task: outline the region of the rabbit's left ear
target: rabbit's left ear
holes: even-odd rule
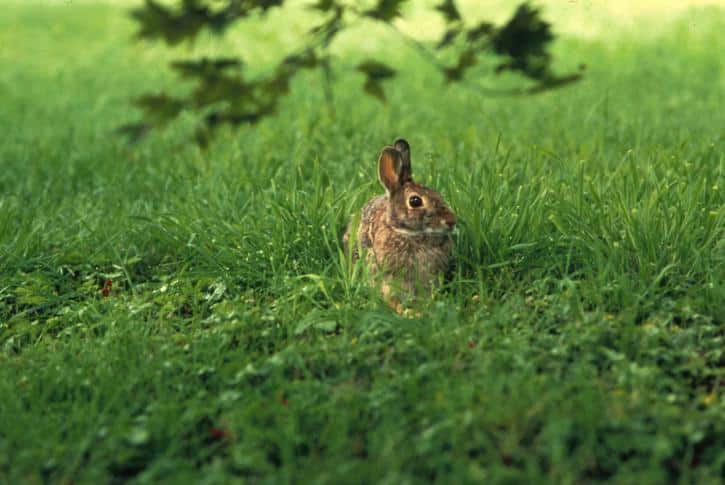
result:
[[[406,140],[399,137],[394,143],[394,148],[400,153],[401,157],[402,164],[400,172],[401,183],[404,183],[408,181],[412,181],[412,174],[411,155],[410,146]]]
[[[403,167],[403,160],[400,152],[394,148],[390,147],[385,147],[381,153],[379,160],[379,178],[381,183],[389,194],[394,193],[403,186],[403,181],[401,177],[401,171]]]

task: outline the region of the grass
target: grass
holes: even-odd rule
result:
[[[592,39],[562,38],[555,48],[562,71],[583,61],[589,66],[585,81],[564,90],[527,98],[481,98],[464,89],[445,89],[414,53],[392,46],[387,53],[406,75],[388,87],[389,107],[359,96],[360,78],[340,72],[334,121],[327,115],[316,74],[298,80],[279,117],[220,137],[207,153],[188,145],[189,117],[137,146],[127,147],[112,131],[136,117],[128,98],[173,85],[173,76],[162,66],[170,57],[190,54],[128,41],[134,28],[119,6],[71,2],[49,6],[38,3],[5,5],[0,20],[0,160],[0,483],[141,483],[318,482],[585,483],[609,480],[619,483],[719,483],[725,475],[725,187],[723,63],[725,14],[716,8],[690,12],[652,38],[623,33]],[[340,237],[349,216],[380,188],[374,178],[377,152],[399,135],[411,141],[416,178],[442,191],[460,218],[454,277],[420,318],[403,318],[391,313],[340,254]],[[259,35],[281,50],[273,35]],[[213,49],[205,40],[194,49]]]

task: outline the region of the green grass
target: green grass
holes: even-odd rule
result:
[[[615,32],[603,40],[560,39],[555,49],[561,71],[585,61],[587,78],[572,88],[527,98],[482,98],[465,89],[446,89],[414,53],[391,45],[388,54],[405,74],[388,88],[389,107],[359,96],[361,79],[341,72],[335,94],[337,118],[328,118],[317,74],[298,79],[278,118],[220,136],[207,153],[186,144],[190,117],[134,147],[126,146],[112,131],[137,115],[127,102],[132,96],[173,86],[173,76],[163,67],[170,56],[190,55],[128,41],[134,28],[118,7],[69,2],[53,5],[8,3],[0,20],[0,482],[7,483],[145,483],[314,482],[585,483],[609,480],[619,483],[719,483],[725,475],[725,179],[723,62],[725,14],[716,8],[692,13],[647,40]],[[341,255],[340,238],[348,217],[380,188],[374,178],[377,152],[399,135],[412,144],[414,172],[419,180],[441,190],[459,216],[454,277],[420,318],[402,318],[389,311]],[[114,283],[109,297],[99,292],[107,278]]]

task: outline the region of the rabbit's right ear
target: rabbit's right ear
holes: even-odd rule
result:
[[[403,162],[401,153],[393,147],[385,147],[382,152],[379,159],[379,178],[381,183],[389,194],[393,193],[403,186],[404,181],[401,177],[401,171],[403,168]]]
[[[403,183],[407,181],[412,181],[412,174],[411,155],[410,146],[406,140],[402,138],[398,138],[394,143],[394,148],[401,154],[402,164],[401,173],[401,179]]]

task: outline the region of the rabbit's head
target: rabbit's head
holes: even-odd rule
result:
[[[381,183],[386,190],[386,195],[388,202],[388,222],[392,229],[400,234],[412,236],[427,235],[436,235],[447,236],[454,228],[456,224],[456,217],[444,201],[441,195],[434,190],[415,183],[412,178],[412,170],[409,144],[403,139],[397,139],[393,146],[384,148],[379,159],[379,176]]]

